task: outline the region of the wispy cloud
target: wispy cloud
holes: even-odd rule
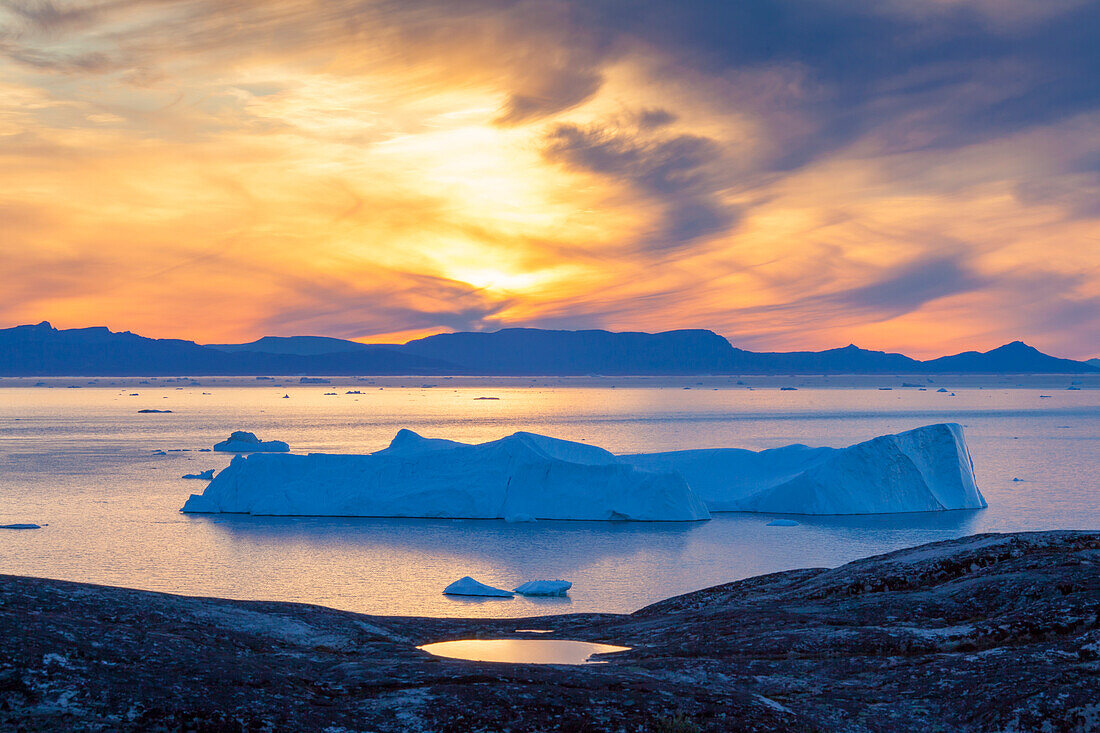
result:
[[[822,347],[854,342],[927,354],[1021,338],[1074,357],[1100,354],[1100,84],[1099,5],[1085,0],[770,0],[621,3],[610,0],[92,0],[7,2],[0,5],[0,250],[11,283],[0,296],[0,318],[9,323],[50,318],[66,326],[99,322],[148,333],[220,341],[299,331],[376,339],[392,334],[519,325],[630,328],[713,327],[747,346]]]

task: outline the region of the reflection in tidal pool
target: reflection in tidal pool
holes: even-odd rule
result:
[[[435,656],[472,661],[544,664],[564,664],[571,665],[597,663],[603,660],[591,659],[591,655],[627,651],[629,647],[569,640],[519,639],[500,639],[488,640],[479,639],[440,642],[423,645],[418,648]]]

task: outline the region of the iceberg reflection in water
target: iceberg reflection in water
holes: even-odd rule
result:
[[[592,655],[628,651],[630,647],[570,640],[522,639],[477,639],[440,642],[422,645],[418,648],[435,656],[471,661],[540,664],[557,664],[572,665],[600,663],[601,659],[593,659]]]

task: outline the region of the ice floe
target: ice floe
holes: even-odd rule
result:
[[[526,596],[565,596],[572,586],[571,582],[560,580],[537,580],[535,581],[528,581],[515,588],[513,592]]]

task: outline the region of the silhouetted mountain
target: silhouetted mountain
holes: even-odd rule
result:
[[[736,350],[740,352],[737,371],[744,373],[902,373],[920,371],[920,362],[900,354],[866,350],[852,345],[846,347],[816,352],[752,352]]]
[[[437,374],[455,371],[454,366],[384,347],[369,347],[360,352],[333,353],[311,356],[249,352],[229,353],[182,340],[145,338],[129,332],[115,333],[104,327],[63,330],[54,329],[48,322],[0,330],[0,376],[185,375],[249,375],[262,374],[285,375],[314,374]]]
[[[754,352],[735,348],[724,338],[708,330],[683,330],[658,333],[508,329],[490,333],[458,333],[437,335],[400,345],[368,345],[326,337],[266,337],[247,344],[199,345],[191,341],[145,338],[129,332],[115,333],[104,327],[58,330],[45,323],[0,330],[0,376],[213,375],[394,375],[398,374],[553,375],[818,374],[995,373],[1100,373],[1098,366],[1048,356],[1018,341],[984,353],[968,352],[923,362],[898,354],[864,350],[853,345],[819,352]]]
[[[458,365],[470,373],[492,375],[515,374],[544,375],[628,374],[644,375],[669,374],[728,373],[734,369],[737,353],[723,337],[707,330],[682,330],[653,334],[632,332],[614,333],[600,330],[561,331],[515,328],[489,333],[460,333],[442,334],[412,341],[402,347],[402,352],[438,359]]]
[[[303,336],[285,337],[265,336],[255,341],[243,344],[209,344],[205,347],[225,352],[248,352],[299,355],[307,356],[336,353],[369,351],[373,349],[386,348],[337,338],[314,336]]]
[[[1083,362],[1049,356],[1020,341],[1015,341],[987,352],[968,351],[923,362],[923,371],[946,373],[1087,373],[1097,371],[1096,367]]]
[[[1096,368],[1100,369],[1100,358],[1091,358],[1084,362]]]

